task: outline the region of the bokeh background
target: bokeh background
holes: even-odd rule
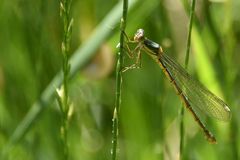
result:
[[[13,136],[15,130],[26,116],[31,107],[39,98],[44,90],[61,69],[62,62],[61,45],[63,33],[62,22],[59,15],[59,1],[35,0],[0,0],[0,151],[5,150]],[[197,0],[195,10],[195,17],[192,35],[192,43],[188,70],[190,74],[227,102],[232,112],[232,118],[230,122],[220,122],[207,117],[203,117],[205,124],[214,134],[219,142],[215,145],[209,144],[189,112],[185,111],[185,138],[184,159],[211,160],[239,159],[240,145],[239,135],[240,77],[240,16],[239,12],[240,0]],[[70,98],[74,107],[69,126],[69,139],[70,159],[95,160],[111,159],[112,120],[115,98],[115,64],[120,32],[119,27],[120,17],[116,22],[104,26],[106,30],[110,30],[107,37],[102,40],[101,33],[95,32],[104,19],[106,23],[117,16],[110,11],[114,10],[121,15],[121,7],[115,8],[123,1],[111,0],[73,0],[71,11],[74,22],[72,36],[71,50],[72,56],[88,42],[93,33],[99,37],[94,40],[100,44],[97,51],[91,54],[91,58],[84,61],[84,66],[76,72],[70,82]],[[118,158],[124,160],[142,160],[179,159],[179,113],[182,105],[173,88],[157,64],[148,55],[142,54],[142,68],[133,70],[123,73],[122,96],[122,101],[120,117]],[[131,38],[138,28],[144,28],[146,33],[147,37],[161,44],[166,54],[174,58],[178,62],[183,65],[186,49],[190,1],[178,0],[135,0],[128,13],[126,32]],[[13,160],[58,160],[63,158],[63,151],[60,139],[60,127],[61,115],[55,99],[51,99],[38,116],[34,117],[34,122],[19,141],[13,143],[10,150],[5,154],[4,159]],[[131,65],[134,61],[125,56],[124,61],[125,66]]]

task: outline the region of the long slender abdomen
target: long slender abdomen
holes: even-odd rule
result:
[[[157,62],[160,66],[164,73],[168,78],[170,82],[173,86],[174,87],[176,92],[179,96],[184,105],[192,114],[195,120],[198,124],[203,130],[206,136],[207,140],[211,143],[216,143],[216,140],[212,133],[209,131],[201,121],[195,112],[192,108],[189,102],[178,85],[177,84],[175,80],[164,64],[161,59],[161,55],[159,55],[157,61]],[[159,54],[163,54],[161,51]]]

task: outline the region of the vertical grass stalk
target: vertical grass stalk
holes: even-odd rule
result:
[[[68,89],[70,66],[69,59],[70,55],[69,50],[70,52],[70,44],[72,29],[73,20],[70,16],[71,0],[61,0],[60,3],[60,16],[62,20],[64,33],[63,38],[62,44],[61,46],[63,58],[63,62],[62,66],[63,70],[63,83],[60,89],[57,89],[57,98],[61,113],[61,126],[60,131],[62,144],[63,150],[63,158],[64,160],[68,160],[69,156],[68,141],[68,126],[70,115],[70,105]]]
[[[188,32],[187,43],[185,59],[185,68],[187,71],[189,59],[189,55],[191,43],[191,35],[193,20],[194,13],[195,7],[195,0],[192,0],[190,12],[190,20],[188,28]],[[184,130],[184,113],[185,109],[183,105],[181,108],[180,115],[180,160],[183,159],[184,151],[184,133],[185,135]]]
[[[112,32],[112,28],[105,26],[114,26],[119,23],[119,19],[122,15],[122,4],[118,2],[113,8],[95,29],[95,30],[88,40],[75,51],[72,55],[70,59],[71,68],[70,69],[69,77],[72,78],[77,75],[78,71],[83,68],[88,61],[95,55],[96,51],[103,42],[110,36]],[[49,105],[56,96],[56,87],[60,86],[63,82],[62,71],[56,75],[44,90],[41,94],[39,98],[33,103],[23,120],[18,124],[16,128],[10,136],[8,142],[0,152],[4,155],[8,154],[14,145],[21,140],[24,136],[31,128],[34,124],[34,122],[38,121],[40,117],[40,113],[44,110],[49,107]],[[137,5],[139,1],[137,0],[131,0],[129,4],[129,9],[130,9]]]
[[[113,117],[112,139],[112,151],[111,149],[112,160],[116,160],[117,158],[118,137],[119,119],[119,115],[121,100],[121,94],[122,78],[121,71],[123,67],[123,63],[124,41],[124,31],[126,27],[126,23],[128,7],[128,0],[123,0],[123,9],[122,16],[120,24],[120,32],[121,30],[120,37],[120,47],[117,58],[116,75],[116,80],[115,105]]]

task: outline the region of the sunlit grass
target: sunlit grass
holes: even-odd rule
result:
[[[0,99],[0,151],[6,153],[4,159],[15,159],[62,159],[61,144],[59,132],[60,121],[59,108],[54,100],[55,91],[62,81],[60,73],[61,69],[61,51],[62,31],[59,14],[59,2],[9,1],[5,0],[0,3]],[[109,72],[103,76],[93,79],[82,72],[83,68],[89,64],[91,75],[98,71],[100,62],[109,57],[95,57],[100,46],[104,45],[111,49],[110,56],[115,57],[117,51],[116,46],[119,42],[119,33],[120,19],[122,12],[122,4],[112,1],[103,5],[103,1],[98,0],[88,1],[72,1],[72,13],[74,20],[72,45],[70,50],[73,54],[70,60],[71,68],[69,86],[70,97],[74,105],[74,110],[69,127],[69,151],[70,159],[110,159],[112,144],[112,118],[114,109],[115,89],[115,66],[110,66]],[[239,48],[240,22],[238,11],[240,5],[237,0],[220,2],[206,1],[196,1],[196,12],[192,37],[192,47],[188,69],[191,74],[228,103],[233,113],[231,123],[217,122],[211,119],[205,119],[218,140],[218,145],[210,145],[207,141],[189,113],[186,112],[184,159],[238,159],[239,149],[239,121],[238,117],[239,95]],[[117,155],[119,159],[145,159],[149,160],[175,158],[179,156],[179,113],[181,102],[158,66],[147,56],[143,54],[141,69],[132,70],[123,74],[122,97]],[[145,28],[147,37],[161,44],[165,52],[184,66],[184,61],[187,39],[189,9],[184,9],[182,2],[153,0],[145,1],[130,1],[126,33],[131,37],[138,28]],[[128,65],[133,62],[125,56],[124,64]]]

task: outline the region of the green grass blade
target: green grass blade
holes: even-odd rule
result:
[[[122,13],[122,3],[120,2],[112,9],[106,17],[97,27],[89,39],[80,47],[76,51],[71,58],[70,61],[71,68],[69,76],[72,77],[97,53],[95,52],[99,47],[111,34],[113,30],[114,26],[116,26],[116,24],[120,22],[120,18]],[[3,155],[5,153],[11,148],[12,144],[13,144],[20,140],[30,127],[44,108],[48,106],[48,105],[52,100],[55,96],[55,91],[58,86],[62,83],[62,73],[58,73],[52,81],[46,88],[41,95],[41,96],[38,101],[35,102],[25,117],[19,124],[13,133],[8,143],[5,147],[3,151]],[[133,0],[129,2],[129,9],[135,5],[136,5],[137,0]]]

